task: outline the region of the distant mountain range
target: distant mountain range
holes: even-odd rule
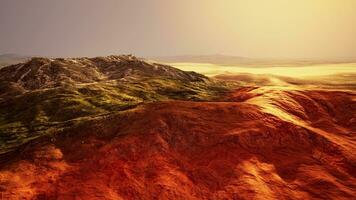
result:
[[[31,57],[27,56],[24,56],[16,54],[1,54],[0,57],[0,68],[6,66],[10,65],[15,64],[26,61],[27,60]]]
[[[352,58],[328,59],[291,59],[255,58],[244,57],[238,56],[222,55],[216,54],[218,55],[190,55],[174,56],[170,56],[152,57],[144,58],[144,60],[149,60],[158,62],[169,63],[207,63],[219,65],[250,66],[277,66],[281,65],[286,66],[300,66],[322,64],[350,63],[356,63],[356,59]],[[29,60],[33,56],[28,56],[17,54],[0,54],[0,68],[6,66],[15,64]]]
[[[197,55],[175,56],[153,57],[148,58],[159,62],[172,63],[206,63],[222,65],[244,65],[253,66],[258,65],[262,66],[281,65],[296,65],[294,66],[303,65],[327,64],[338,63],[345,63],[356,62],[356,59],[351,58],[329,59],[307,59],[309,58],[303,59],[284,59],[262,58],[253,58],[237,56],[222,55],[216,54],[218,55]]]

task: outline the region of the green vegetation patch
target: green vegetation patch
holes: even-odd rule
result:
[[[37,138],[55,133],[64,128],[70,128],[72,122],[85,121],[103,115],[108,115],[133,108],[140,104],[150,102],[172,100],[214,101],[232,87],[221,82],[217,82],[210,80],[192,82],[166,78],[149,78],[137,80],[115,80],[83,84],[69,85],[53,88],[30,91],[23,94],[9,98],[0,102],[0,154],[8,152],[23,144]]]

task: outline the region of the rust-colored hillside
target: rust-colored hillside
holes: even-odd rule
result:
[[[349,199],[356,197],[355,109],[355,94],[351,92],[282,90],[266,87],[237,89],[216,102],[171,101],[150,103],[122,113],[84,125],[65,134],[59,135],[49,141],[44,139],[22,148],[17,157],[10,157],[8,163],[3,165],[0,174],[0,182],[2,193],[10,199],[197,199]]]

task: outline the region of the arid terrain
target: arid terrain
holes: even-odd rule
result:
[[[353,199],[356,195],[356,71],[351,67],[340,72],[307,77],[252,73],[254,70],[223,74],[188,72],[163,64],[141,60],[131,55],[88,58],[33,58],[26,62],[5,67],[0,70],[0,199],[150,199],[247,199]]]

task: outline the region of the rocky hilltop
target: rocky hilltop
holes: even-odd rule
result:
[[[193,72],[187,72],[165,65],[147,62],[130,55],[115,56],[88,58],[32,58],[27,62],[0,68],[0,153],[10,151],[13,147],[24,144],[36,138],[47,135],[48,131],[57,132],[58,128],[71,127],[67,124],[84,122],[100,115],[105,115],[133,108],[139,104],[172,99],[206,101],[216,98],[227,90],[227,85],[221,82],[214,81],[200,74]]]
[[[156,63],[151,63],[138,59],[131,55],[124,55],[122,56],[115,56],[88,58],[59,58],[53,59],[36,57],[31,59],[27,62],[9,66],[0,70],[0,82],[7,82],[13,84],[17,84],[21,89],[30,90],[56,87],[68,84],[89,83],[112,80],[141,79],[151,77],[156,77],[169,78],[184,81],[202,81],[208,78],[204,76],[193,72],[185,72],[169,66]]]

